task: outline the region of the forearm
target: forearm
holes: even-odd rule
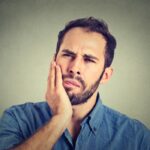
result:
[[[46,95],[46,99],[49,106],[54,115],[49,122],[40,129],[31,137],[21,144],[14,148],[12,149],[15,150],[51,150],[59,138],[67,127],[69,122],[70,122],[72,115],[72,106],[70,102],[69,98],[63,86],[62,75],[60,66],[56,65],[56,62],[53,62],[51,65],[50,71],[48,79],[47,91],[45,97]]]
[[[53,117],[52,118],[45,126],[40,129],[31,137],[23,143],[12,150],[38,150],[36,149],[43,150],[48,150],[52,149],[54,145],[62,134],[66,128],[69,121],[70,121],[69,117],[64,118],[64,116],[58,115],[57,115]]]

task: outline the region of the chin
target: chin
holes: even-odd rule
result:
[[[72,96],[73,95],[78,95],[82,94],[82,93],[76,90],[72,89],[65,89],[68,95]]]

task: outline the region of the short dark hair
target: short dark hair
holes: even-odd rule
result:
[[[114,36],[110,33],[107,25],[103,20],[99,20],[93,17],[88,17],[90,18],[82,18],[70,21],[68,24],[66,24],[65,28],[59,32],[58,37],[57,45],[56,50],[56,56],[58,52],[63,41],[64,37],[67,32],[73,28],[78,27],[84,28],[91,32],[96,32],[102,34],[106,41],[105,59],[105,68],[110,66],[112,63],[114,56],[114,51],[116,47],[116,40]]]

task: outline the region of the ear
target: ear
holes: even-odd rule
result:
[[[100,83],[101,84],[107,83],[111,77],[113,73],[113,68],[111,67],[107,67],[107,69],[106,67],[101,80]]]

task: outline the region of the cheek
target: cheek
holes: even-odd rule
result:
[[[67,66],[65,62],[58,59],[57,61],[56,59],[56,63],[60,66],[62,73],[62,74],[66,74],[67,68]]]
[[[90,67],[87,69],[87,73],[85,73],[89,76],[88,77],[93,79],[93,80],[97,78],[95,77],[98,77],[101,73],[102,72],[102,68],[98,67]]]
[[[90,70],[90,67],[87,71],[86,73],[85,71],[85,77],[86,77],[85,81],[86,81],[88,85],[90,85],[95,81],[99,79],[101,74],[102,74],[102,70],[103,72],[102,68],[100,68],[94,69],[96,68],[91,68]]]

